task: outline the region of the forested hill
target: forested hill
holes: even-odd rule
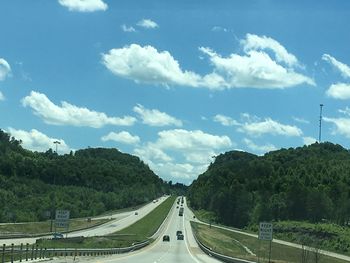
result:
[[[51,149],[45,153],[32,152],[22,148],[20,142],[10,137],[10,135],[0,130],[0,222],[11,221],[41,220],[45,219],[44,212],[51,209],[55,203],[56,208],[69,209],[73,217],[95,215],[111,209],[116,209],[131,206],[149,201],[171,190],[169,184],[165,183],[157,176],[137,157],[122,153],[115,149],[92,148],[81,150],[65,155],[56,155]]]
[[[190,185],[188,196],[192,206],[197,209],[203,209],[214,212],[219,222],[229,225],[239,227],[265,220],[305,220],[316,222],[327,220],[340,224],[344,224],[350,221],[350,154],[348,150],[340,146],[329,143],[315,144],[298,148],[284,149],[268,153],[264,156],[258,156],[243,152],[233,151],[217,156],[215,162],[209,166],[208,170]]]

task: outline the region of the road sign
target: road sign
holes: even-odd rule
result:
[[[272,223],[262,222],[260,222],[259,227],[259,239],[262,240],[266,240],[271,241],[273,238],[273,227]]]
[[[69,224],[70,211],[68,210],[56,210],[55,223],[56,227],[64,228],[68,228]]]

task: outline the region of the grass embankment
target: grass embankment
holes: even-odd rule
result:
[[[0,237],[2,232],[4,235],[13,233],[24,234],[42,234],[50,232],[51,222],[49,221],[45,221],[41,222],[33,222],[13,224],[0,225]],[[87,219],[70,219],[69,231],[72,231],[86,228],[95,226],[109,221],[109,219],[104,219],[92,220],[89,223]],[[64,231],[64,229],[57,229],[57,232]]]
[[[316,241],[316,245],[322,249],[350,256],[350,227],[340,226],[335,224],[325,223],[319,223],[315,224],[306,222],[288,221],[283,221],[279,222],[274,222],[274,238],[300,244],[304,243],[310,245]],[[248,229],[257,233],[258,229],[258,226],[252,226]]]
[[[233,232],[212,227],[205,225],[192,222],[193,229],[196,234],[198,239],[204,244],[219,253],[233,257],[249,260],[257,262],[259,256],[259,262],[262,263],[268,262],[269,242],[265,241],[260,241],[256,238]],[[303,251],[300,249],[286,246],[280,244],[272,243],[271,262],[278,263],[295,263],[306,262],[310,263],[315,262],[315,253],[311,252],[305,251],[308,261],[302,261],[301,259]],[[344,263],[348,261],[345,261],[318,254],[319,258],[317,262],[320,263]],[[253,253],[249,253],[246,248],[247,248]]]
[[[280,221],[278,222],[273,222],[274,234],[274,238],[298,244],[318,247],[323,250],[330,251],[345,255],[350,256],[350,226],[344,226],[328,223],[314,223],[294,221]],[[218,221],[214,213],[206,210],[194,210],[196,217],[203,222],[210,223],[221,224],[215,223]],[[242,230],[243,231],[250,233],[258,234],[258,224],[252,225]],[[238,229],[233,227],[225,226],[225,227],[233,229]]]
[[[171,196],[151,212],[147,215],[128,227],[111,235],[98,237],[91,237],[83,238],[83,237],[63,239],[51,240],[40,240],[40,247],[47,248],[108,248],[125,247],[130,246],[134,243],[143,241],[147,240],[155,233],[162,223],[166,217],[175,201],[176,197],[175,196]]]

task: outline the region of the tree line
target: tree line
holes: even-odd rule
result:
[[[34,221],[47,219],[48,211],[52,211],[53,207],[57,209],[67,209],[71,211],[71,217],[93,216],[110,210],[133,206],[151,201],[165,193],[182,194],[186,189],[185,185],[168,183],[159,178],[147,165],[137,157],[128,154],[122,153],[116,149],[94,148],[79,150],[74,153],[59,155],[50,149],[46,152],[32,152],[21,147],[21,142],[0,129],[0,222],[19,221]]]
[[[262,221],[294,220],[315,222],[328,221],[343,225],[350,223],[350,151],[338,145],[327,142],[322,144],[316,143],[309,146],[279,150],[268,153],[263,156],[258,156],[245,152],[233,151],[217,156],[215,162],[210,165],[207,171],[198,177],[189,188],[188,196],[191,204],[195,209],[204,209],[213,212],[221,223],[238,227],[242,227]]]

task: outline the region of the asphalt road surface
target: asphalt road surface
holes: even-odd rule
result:
[[[185,262],[208,263],[221,262],[205,254],[198,246],[193,236],[189,220],[193,218],[192,212],[187,207],[185,202],[184,205],[184,216],[179,216],[178,214],[179,208],[176,208],[176,202],[168,217],[165,221],[158,234],[159,236],[152,244],[140,250],[134,252],[118,255],[94,257],[77,257],[74,262],[72,257],[60,258],[51,261],[49,262],[61,263],[76,262],[99,263],[127,262],[138,263],[180,263]],[[182,230],[184,236],[184,240],[177,240],[176,231]],[[163,242],[163,235],[170,235],[170,242]]]
[[[139,215],[135,215],[135,211],[126,212],[114,214],[107,216],[109,218],[113,218],[113,220],[99,226],[84,230],[76,231],[68,234],[68,237],[81,236],[86,236],[84,237],[93,236],[98,236],[110,234],[125,228],[134,223],[146,215],[164,201],[168,197],[160,197],[158,202],[154,203],[152,202],[142,207],[137,210],[138,214]],[[6,245],[10,245],[12,244],[17,245],[29,243],[30,244],[35,243],[37,238],[14,238],[10,239],[0,239],[0,245],[4,244]],[[39,238],[52,238],[52,236],[45,236]]]

